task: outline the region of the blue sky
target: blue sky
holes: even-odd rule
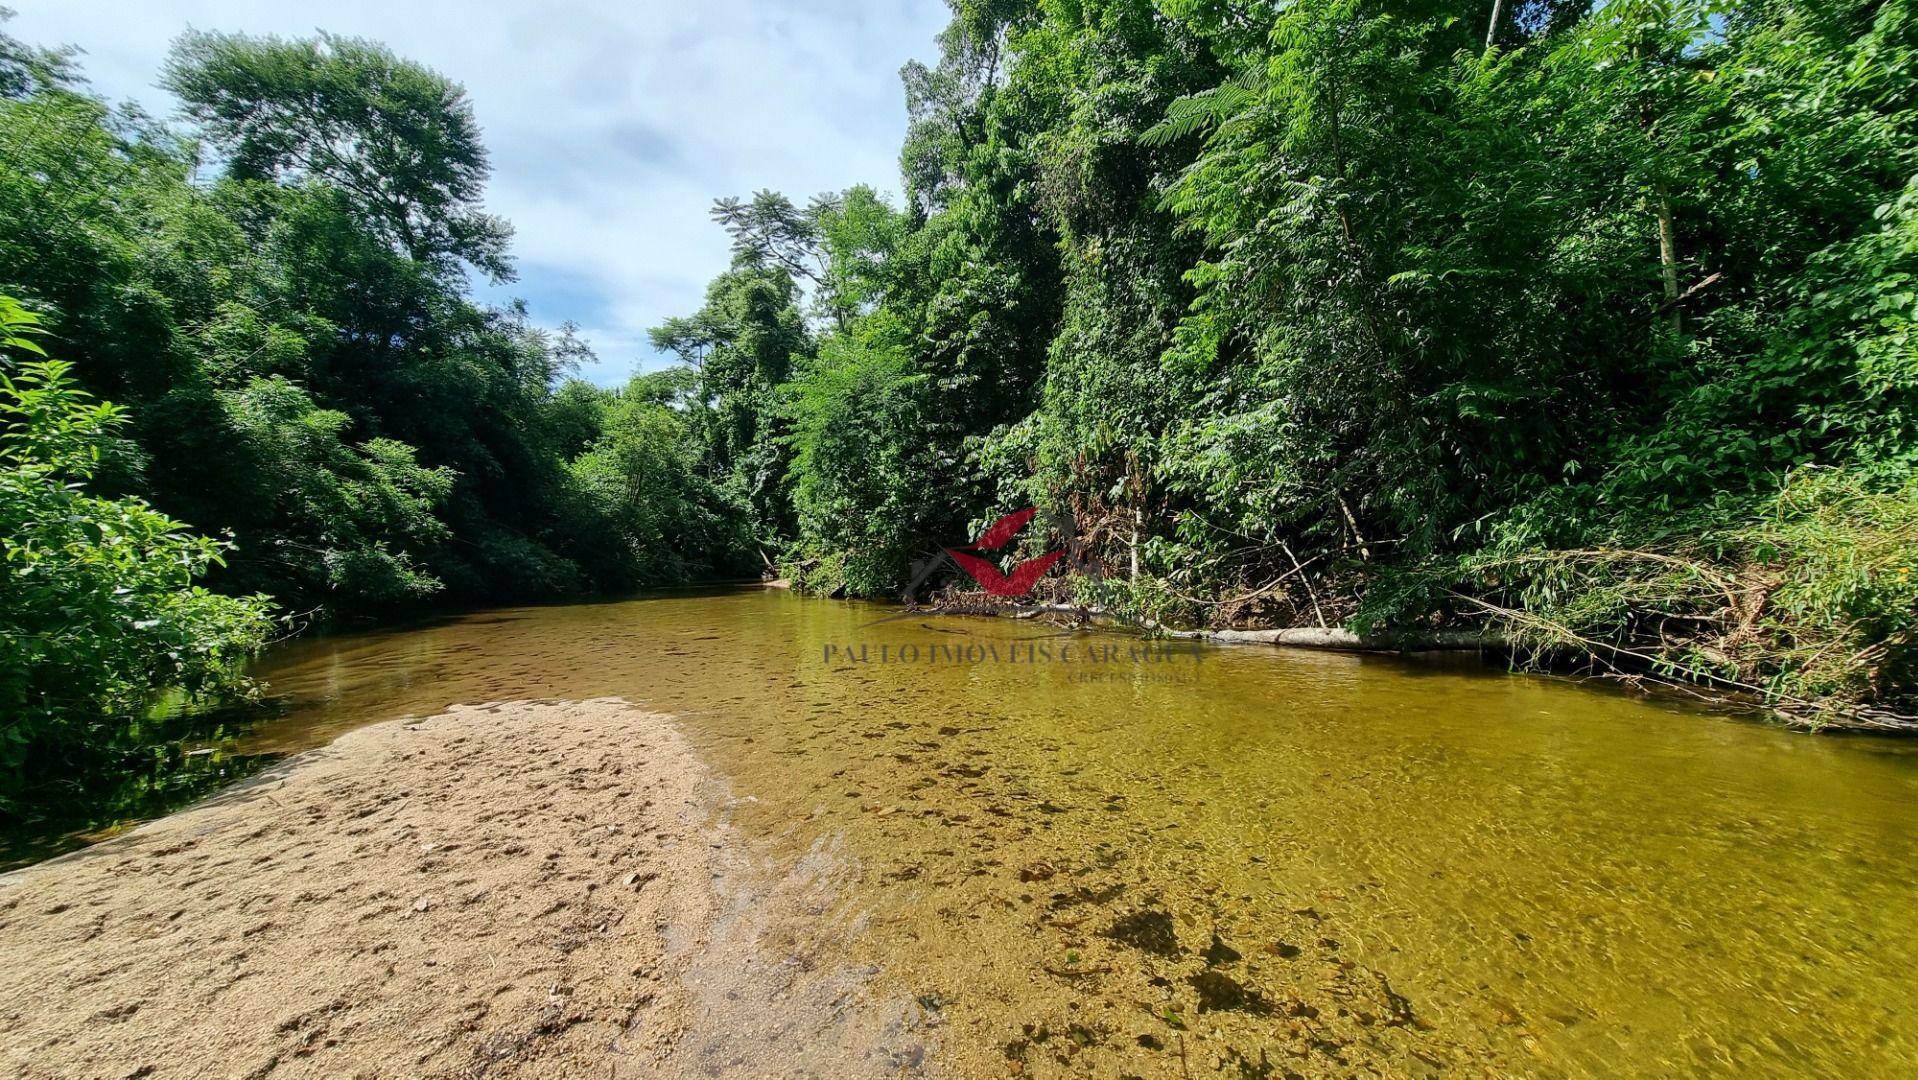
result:
[[[580,374],[606,385],[663,362],[646,341],[646,328],[699,306],[706,282],[729,262],[726,237],[705,215],[713,197],[772,187],[796,199],[865,182],[896,193],[905,114],[897,70],[911,57],[931,61],[948,11],[942,0],[586,0],[508,3],[467,0],[332,0],[325,4],[259,0],[6,0],[18,13],[8,32],[33,44],[77,44],[94,90],[114,100],[136,100],[157,116],[173,117],[176,103],[154,85],[169,42],[187,28],[300,36],[319,30],[378,39],[467,86],[495,167],[487,205],[514,223],[520,279],[506,287],[481,289],[487,299],[523,297],[540,324],[579,323],[600,361]]]

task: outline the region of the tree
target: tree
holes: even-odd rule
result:
[[[41,49],[26,44],[0,31],[0,98],[23,99],[54,89],[71,90],[80,82],[74,60],[75,49]],[[12,9],[0,4],[0,26],[10,21],[17,13]]]
[[[843,589],[855,595],[883,594],[900,585],[912,559],[939,542],[950,507],[939,487],[938,451],[922,437],[928,417],[925,376],[914,373],[909,358],[896,341],[834,338],[791,384],[786,410],[791,423],[792,473],[804,584],[825,590]]]
[[[594,437],[552,402],[555,384],[585,350],[567,329],[551,335],[532,326],[523,307],[474,304],[457,263],[487,254],[449,242],[477,213],[484,159],[462,90],[369,44],[323,39],[294,43],[201,36],[183,41],[174,72],[204,93],[205,136],[226,151],[210,182],[199,181],[193,142],[71,89],[36,85],[23,99],[0,99],[0,281],[36,302],[85,388],[126,407],[129,451],[102,464],[100,488],[142,495],[167,514],[240,542],[207,580],[217,589],[270,592],[290,609],[329,619],[389,616],[423,603],[470,603],[573,595],[631,575],[594,557],[604,576],[586,572],[566,522],[578,503],[567,465]]]
[[[444,271],[466,262],[497,280],[511,279],[508,225],[479,208],[489,167],[470,102],[462,88],[419,64],[400,59],[379,43],[324,34],[306,41],[193,31],[177,40],[162,79],[225,159],[229,174],[238,180],[322,180],[345,194],[358,219],[413,259]]]
[[[797,207],[785,195],[762,189],[748,203],[732,196],[715,200],[710,216],[732,237],[735,262],[747,266],[778,266],[794,278],[807,280],[816,286],[823,283],[826,267],[819,226],[819,216],[834,205],[832,198],[824,195],[803,211]]]
[[[732,501],[698,470],[698,444],[687,436],[684,416],[653,398],[643,375],[634,389],[619,395],[606,404],[601,433],[589,449],[569,465],[571,476],[590,505],[595,527],[624,556],[616,562],[626,587],[667,584],[757,573],[762,564],[754,547],[745,508]]]
[[[675,354],[697,371],[697,390],[689,417],[703,448],[704,470],[735,500],[749,507],[754,528],[762,544],[775,547],[792,532],[791,498],[784,482],[787,462],[776,405],[777,388],[789,378],[797,361],[810,354],[815,345],[799,308],[800,293],[790,274],[782,267],[742,263],[710,282],[704,307],[691,316],[673,318],[650,332],[655,347]]]

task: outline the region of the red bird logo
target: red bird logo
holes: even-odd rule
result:
[[[1028,594],[1037,582],[1065,553],[1057,550],[1021,563],[1008,575],[986,559],[964,553],[964,549],[946,549],[948,554],[992,596],[1016,597]],[[984,551],[997,550],[1010,541],[1037,513],[1037,507],[1032,507],[1002,517],[986,530],[969,548]]]

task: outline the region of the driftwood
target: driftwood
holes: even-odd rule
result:
[[[1502,635],[1471,631],[1428,631],[1387,636],[1363,635],[1338,627],[1299,627],[1294,628],[1247,630],[1165,630],[1168,636],[1225,644],[1261,644],[1348,651],[1425,651],[1474,650],[1505,647],[1508,643]]]
[[[1388,635],[1362,635],[1339,627],[1306,627],[1248,630],[1183,630],[1168,628],[1150,620],[1122,619],[1099,607],[1059,604],[1029,606],[1021,617],[1042,614],[1074,616],[1084,620],[1114,621],[1142,627],[1176,639],[1223,644],[1258,644],[1345,651],[1400,652],[1495,649],[1507,647],[1511,642],[1503,635],[1478,631],[1456,630],[1405,632]]]
[[[1869,708],[1831,709],[1792,699],[1768,699],[1762,689],[1659,662],[1656,658],[1621,647],[1584,638],[1555,648],[1548,643],[1525,644],[1512,636],[1496,632],[1461,630],[1403,632],[1391,635],[1361,635],[1346,629],[1309,627],[1253,630],[1176,630],[1145,620],[1122,619],[1096,607],[1048,603],[1027,609],[1020,617],[1048,614],[1074,616],[1084,621],[1105,620],[1143,627],[1171,638],[1221,644],[1256,644],[1353,652],[1417,652],[1474,650],[1566,656],[1581,655],[1602,662],[1614,676],[1629,682],[1643,681],[1680,691],[1690,684],[1718,692],[1710,700],[1766,709],[1790,726],[1804,729],[1918,735],[1918,719],[1886,710]]]
[[[1050,603],[1009,607],[975,604],[945,605],[910,610],[901,615],[979,615],[1029,619],[1044,615],[1072,617],[1082,623],[1098,621],[1143,629],[1169,638],[1227,645],[1263,645],[1351,652],[1408,653],[1450,651],[1476,651],[1567,660],[1579,656],[1599,663],[1608,674],[1630,683],[1646,682],[1680,690],[1692,685],[1714,691],[1710,699],[1769,711],[1790,726],[1816,730],[1918,734],[1918,718],[1876,708],[1822,708],[1813,703],[1767,696],[1762,689],[1673,665],[1623,647],[1576,636],[1569,642],[1528,642],[1515,635],[1485,630],[1419,630],[1367,636],[1339,627],[1303,627],[1245,630],[1190,630],[1169,628],[1152,620],[1128,618],[1096,606]]]

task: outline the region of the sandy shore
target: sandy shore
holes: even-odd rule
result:
[[[926,1054],[912,1015],[863,998],[861,974],[833,968],[823,913],[838,869],[831,852],[821,852],[772,874],[728,840],[723,798],[670,719],[611,701],[477,706],[358,730],[193,808],[79,853],[0,877],[0,953],[8,973],[0,995],[0,1072],[31,1077],[870,1074],[916,1071]]]

